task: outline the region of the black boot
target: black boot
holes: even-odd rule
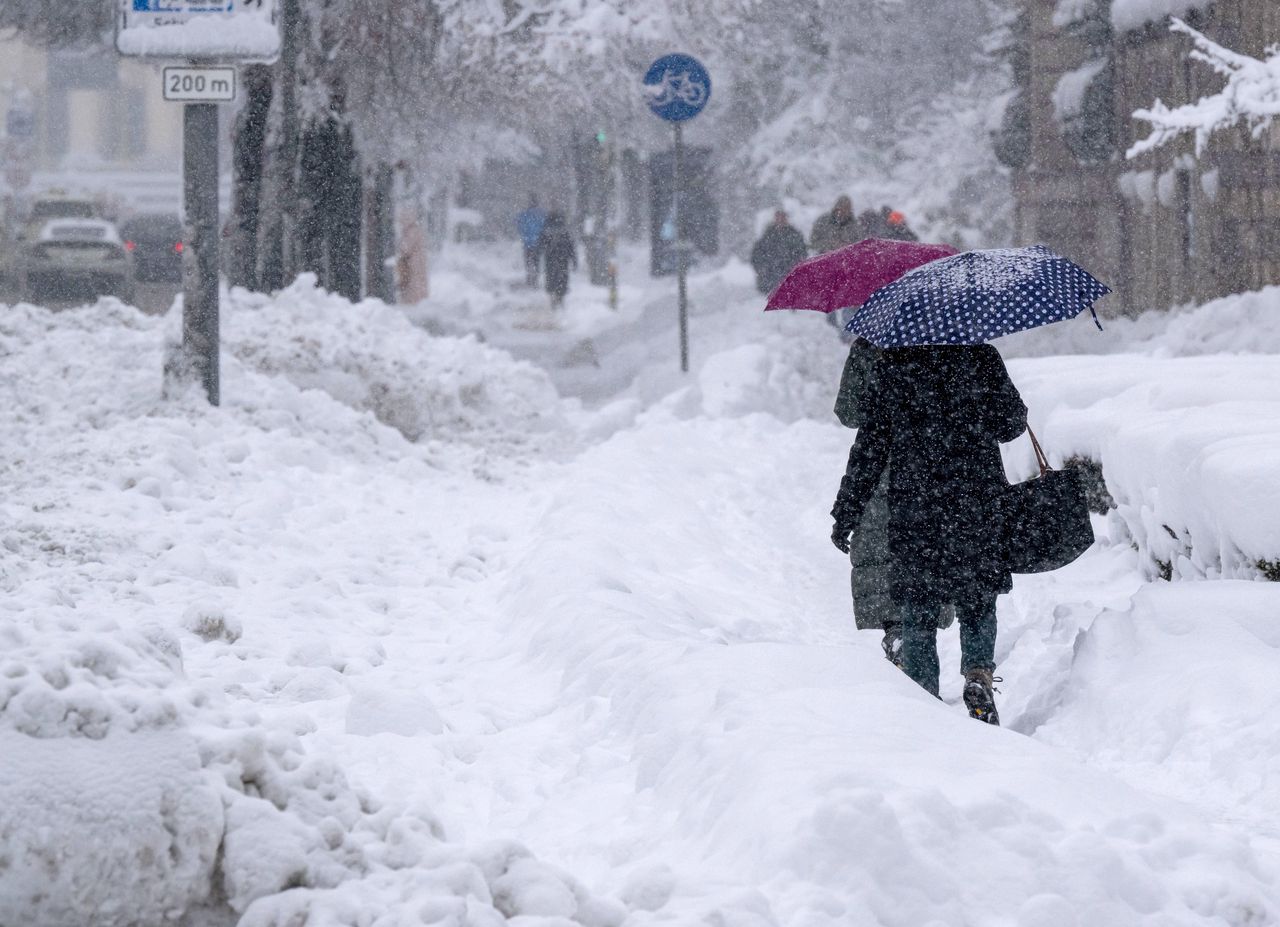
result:
[[[963,693],[963,699],[971,717],[986,723],[999,726],[1000,722],[994,699],[995,688],[994,683],[999,680],[994,678],[991,669],[972,669],[965,674],[965,685]]]
[[[881,645],[886,658],[899,669],[903,669],[902,632],[899,624],[884,626],[884,634]]]

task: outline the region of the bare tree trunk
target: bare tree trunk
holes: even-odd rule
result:
[[[239,113],[235,135],[232,164],[234,180],[230,269],[230,284],[251,289],[258,289],[258,255],[259,221],[263,182],[265,145],[271,104],[274,90],[271,69],[264,65],[252,65],[244,69],[243,82],[246,92],[246,104]]]
[[[297,179],[300,149],[300,115],[297,102],[298,72],[303,27],[300,0],[282,0],[282,20],[283,34],[281,55],[277,73],[281,114],[280,140],[275,157],[275,168],[278,172],[278,202],[271,228],[265,243],[261,282],[263,289],[272,291],[283,288],[297,273],[298,263],[297,232],[298,228]]]
[[[365,291],[367,295],[388,302],[395,300],[393,275],[387,261],[394,257],[394,212],[392,199],[393,173],[390,165],[378,164],[370,171],[368,184],[365,191]]]

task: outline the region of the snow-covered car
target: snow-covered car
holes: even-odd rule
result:
[[[111,295],[129,303],[134,298],[134,278],[132,261],[115,225],[105,220],[89,218],[63,218],[46,222],[33,239],[25,242],[19,257],[22,298],[31,303],[60,302],[84,299],[91,300],[103,295]]]

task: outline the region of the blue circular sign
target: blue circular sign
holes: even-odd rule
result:
[[[680,122],[695,118],[705,107],[711,95],[711,78],[705,67],[696,59],[691,56],[677,53],[663,56],[653,63],[644,77],[644,89],[649,107],[654,114],[667,121]]]

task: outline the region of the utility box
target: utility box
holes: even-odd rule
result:
[[[696,263],[697,255],[715,255],[719,250],[720,205],[716,194],[712,152],[711,148],[685,146],[682,170],[680,213],[680,236],[689,251],[689,264]],[[649,160],[651,273],[655,277],[676,274],[677,268],[674,204],[674,149],[652,155]]]

